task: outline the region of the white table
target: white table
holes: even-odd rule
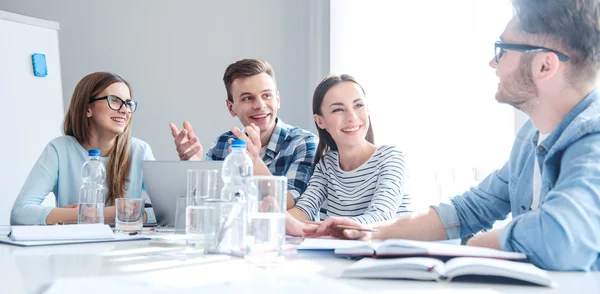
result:
[[[402,293],[448,293],[454,289],[459,293],[486,293],[485,290],[492,289],[491,293],[600,293],[600,272],[580,273],[552,272],[551,276],[558,283],[558,287],[553,289],[533,286],[463,283],[459,282],[443,283],[399,280],[379,280],[339,279],[342,270],[354,261],[336,258],[328,254],[304,253],[287,257],[286,262],[274,269],[265,270],[250,266],[242,259],[220,255],[202,255],[191,252],[189,248],[176,246],[160,246],[149,241],[124,242],[50,246],[24,248],[5,245],[0,245],[0,293],[36,293],[41,286],[57,279],[73,277],[105,276],[121,276],[174,285],[178,287],[192,287],[226,281],[231,281],[250,275],[269,281],[272,272],[309,279],[316,277],[336,283],[341,287],[350,287],[361,292],[376,293],[390,293],[403,289]],[[337,293],[336,289],[324,289],[323,293]]]

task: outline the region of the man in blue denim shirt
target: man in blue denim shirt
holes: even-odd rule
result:
[[[445,203],[434,206],[426,213],[405,219],[399,219],[392,224],[379,226],[380,233],[372,237],[379,239],[397,238],[423,240],[437,240],[475,235],[466,245],[479,246],[525,253],[531,262],[542,268],[556,270],[600,270],[600,102],[595,80],[600,66],[600,9],[598,0],[512,0],[516,13],[496,45],[496,56],[490,62],[500,80],[496,100],[509,104],[527,113],[530,119],[517,134],[509,160],[503,167],[489,175],[477,186]],[[351,238],[371,238],[370,234],[349,230],[336,229],[334,225],[359,225],[347,219],[329,217],[321,226],[308,227],[303,231],[306,236],[330,235]],[[505,219],[510,212],[514,218],[505,228],[479,233],[483,230],[490,230],[495,221]]]

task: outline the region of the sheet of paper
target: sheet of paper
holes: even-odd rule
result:
[[[10,238],[15,241],[44,241],[67,240],[79,240],[102,239],[114,239],[115,236],[110,227],[104,224],[77,224],[75,225],[60,225],[38,226],[12,226],[12,230]]]
[[[14,241],[8,237],[0,237],[0,244],[4,244],[11,245],[27,247],[32,246],[60,245],[73,244],[89,243],[110,242],[124,241],[145,240],[150,240],[149,236],[139,235],[124,235],[116,234],[115,238],[109,239],[96,239],[74,240],[62,240],[40,241]]]

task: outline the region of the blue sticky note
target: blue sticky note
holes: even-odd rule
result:
[[[34,53],[33,55],[32,53],[32,59],[33,71],[34,75],[40,77],[44,77],[48,75],[47,67],[46,62],[46,56],[43,54],[38,53]]]

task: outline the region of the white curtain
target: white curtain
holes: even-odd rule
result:
[[[498,104],[494,98],[498,81],[494,70],[487,65],[494,55],[494,45],[512,15],[511,1],[503,0],[490,1],[472,0],[397,1],[373,0],[331,0],[330,23],[331,73],[347,73],[355,76],[365,89],[373,123],[377,144],[394,144],[404,150],[409,160],[410,177],[409,185],[416,211],[424,209],[429,205],[445,199],[463,191],[503,164],[508,158],[515,131],[515,112],[512,107]]]

